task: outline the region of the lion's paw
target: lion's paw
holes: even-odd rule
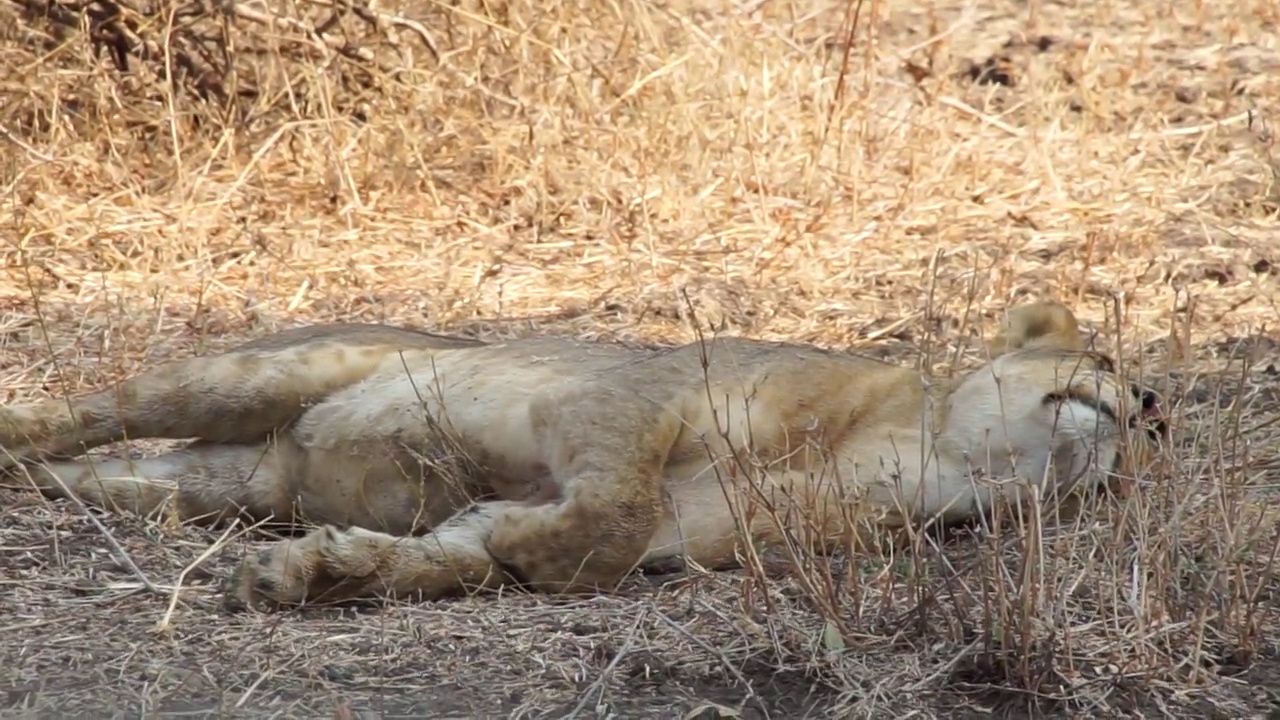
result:
[[[18,406],[0,407],[0,470],[13,470],[34,454],[34,448],[32,443],[41,439],[37,431],[41,425],[41,420],[31,408]]]
[[[344,601],[369,595],[371,576],[376,580],[376,565],[361,559],[366,553],[364,538],[350,536],[354,531],[324,526],[298,539],[275,542],[245,558],[224,585],[224,608],[233,612],[259,608]]]

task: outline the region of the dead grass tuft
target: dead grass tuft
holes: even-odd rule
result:
[[[693,317],[729,332],[853,347],[940,369],[970,361],[969,343],[1011,302],[1048,295],[1068,302],[1174,401],[1177,442],[1139,491],[1063,525],[1024,519],[897,557],[804,563],[801,575],[697,574],[653,594],[640,579],[619,596],[569,602],[517,596],[419,606],[232,619],[216,615],[207,578],[227,572],[235,552],[190,568],[217,536],[113,516],[112,534],[160,592],[139,594],[136,572],[105,555],[103,537],[75,507],[9,494],[0,528],[2,663],[10,708],[107,711],[146,708],[331,714],[429,712],[434,716],[680,713],[711,702],[754,716],[1109,712],[1244,718],[1277,711],[1277,521],[1270,500],[1277,477],[1277,176],[1274,125],[1280,94],[1278,15],[1270,4],[922,2],[401,0],[367,6],[319,0],[211,5],[131,0],[0,0],[0,191],[6,277],[0,288],[6,398],[85,391],[172,355],[214,350],[268,329],[327,319],[392,321],[487,336],[546,331],[639,342],[693,340]],[[171,612],[165,592],[181,579],[187,589]]]

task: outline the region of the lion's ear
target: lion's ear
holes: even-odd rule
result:
[[[1057,302],[1045,301],[1012,307],[1008,312],[1006,320],[1000,331],[989,345],[990,356],[994,357],[1017,349],[1036,348],[1078,350],[1083,347],[1076,318],[1069,308]]]

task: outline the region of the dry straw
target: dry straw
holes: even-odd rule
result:
[[[1270,3],[1040,2],[721,0],[399,0],[367,6],[336,0],[242,2],[0,0],[0,221],[7,274],[0,288],[1,381],[10,400],[83,391],[177,354],[216,350],[266,330],[326,319],[391,321],[492,337],[546,331],[645,343],[687,340],[707,329],[849,347],[944,371],[969,366],[1004,306],[1031,296],[1064,299],[1171,402],[1177,442],[1136,490],[1067,523],[1013,516],[992,530],[898,556],[787,562],[787,573],[697,573],[655,594],[640,580],[613,596],[561,601],[515,595],[432,605],[233,619],[216,614],[210,576],[223,576],[238,557],[234,535],[112,517],[92,524],[78,506],[7,492],[0,496],[0,701],[25,709],[198,708],[344,717],[403,712],[447,716],[679,715],[940,717],[971,712],[1263,716],[1277,708],[1276,519],[1269,500],[1277,475],[1277,165],[1272,127],[1280,94],[1276,8]]]

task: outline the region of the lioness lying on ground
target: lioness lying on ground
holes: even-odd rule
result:
[[[721,338],[660,351],[545,337],[490,344],[377,325],[315,326],[268,335],[222,355],[188,359],[156,368],[105,392],[0,409],[0,442],[12,470],[52,497],[72,492],[89,504],[144,514],[169,505],[180,517],[317,523],[323,526],[295,539],[274,542],[244,562],[225,588],[228,607],[385,596],[434,598],[468,588],[516,584],[547,591],[585,591],[616,583],[637,566],[682,557],[709,569],[735,566],[744,536],[757,543],[799,538],[820,552],[851,536],[844,521],[855,513],[881,531],[925,520],[962,521],[990,508],[995,498],[1037,485],[1043,497],[1131,472],[1150,455],[1160,432],[1155,394],[1121,382],[1109,358],[1083,349],[1073,313],[1054,302],[1016,307],[993,345],[994,361],[954,381],[932,384],[913,370],[803,345]],[[74,454],[124,438],[197,438],[183,450],[145,459],[69,460]],[[747,507],[763,498],[773,510]]]

